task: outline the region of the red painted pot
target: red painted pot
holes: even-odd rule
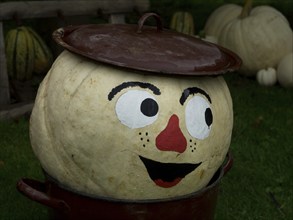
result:
[[[225,163],[215,174],[208,185],[203,189],[194,193],[179,197],[165,199],[143,200],[120,200],[108,198],[93,197],[86,195],[82,195],[67,189],[47,175],[44,183],[35,180],[24,178],[19,181],[16,188],[27,197],[44,205],[51,209],[53,219],[72,220],[76,220],[85,219],[89,220],[93,219],[110,220],[148,220],[161,219],[176,220],[180,219],[191,220],[210,220],[214,218],[220,181],[225,174],[229,171],[233,163],[232,153],[228,153]]]

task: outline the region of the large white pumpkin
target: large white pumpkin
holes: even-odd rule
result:
[[[225,4],[215,9],[209,16],[205,24],[204,28],[205,34],[209,36],[213,36],[217,38],[219,37],[224,26],[232,20],[236,19],[241,13],[242,9],[242,7],[238,5],[234,4]]]
[[[250,76],[255,76],[259,70],[271,67],[276,68],[281,58],[292,51],[292,30],[288,21],[282,13],[273,7],[266,5],[259,6],[252,8],[252,0],[246,0],[244,7],[242,7],[232,4],[222,6],[212,13],[205,26],[205,31],[207,35],[214,35],[218,40],[218,44],[233,51],[240,56],[243,62],[240,71],[243,75]]]
[[[225,82],[221,76],[209,77],[184,76],[180,77],[147,73],[105,65],[69,52],[65,50],[57,59],[41,85],[38,92],[30,123],[30,134],[32,147],[44,170],[61,184],[67,188],[80,193],[101,197],[106,197],[122,199],[147,199],[166,198],[189,194],[199,190],[206,186],[225,158],[230,144],[233,120],[232,103],[229,91]]]

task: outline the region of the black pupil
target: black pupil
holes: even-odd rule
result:
[[[207,108],[205,112],[205,120],[207,125],[210,126],[211,125],[213,121],[213,117],[212,112],[210,108]]]
[[[151,117],[156,115],[158,111],[159,108],[157,102],[154,100],[150,98],[148,98],[144,100],[141,104],[140,109],[142,113],[146,116]]]

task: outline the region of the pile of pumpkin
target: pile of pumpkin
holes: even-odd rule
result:
[[[278,82],[282,87],[293,87],[293,44],[292,30],[288,21],[281,12],[270,6],[265,5],[252,8],[252,0],[246,0],[243,7],[235,4],[226,4],[216,9],[208,18],[204,28],[204,33],[208,41],[211,41],[229,49],[238,54],[241,58],[243,62],[242,66],[239,72],[246,76],[255,76],[260,85],[273,85]],[[190,28],[178,28],[178,23],[173,20],[178,20],[179,16],[174,13],[171,24],[171,28],[187,34],[194,34]],[[185,18],[185,22],[191,20]],[[181,19],[181,27],[184,20]]]
[[[50,50],[43,39],[31,28],[27,26],[20,26],[16,28],[9,30],[6,35],[5,40],[5,48],[7,63],[7,69],[9,78],[13,80],[24,81],[28,80],[32,78],[34,73],[38,74],[42,74],[46,73],[52,64],[53,60],[53,56]]]

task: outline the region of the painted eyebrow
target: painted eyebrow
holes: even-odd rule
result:
[[[145,89],[146,88],[150,89],[155,95],[160,95],[161,93],[159,88],[150,83],[146,83],[137,81],[133,81],[129,82],[125,82],[113,88],[109,94],[108,95],[108,100],[111,101],[117,93],[124,89],[129,87],[133,87],[137,86]]]
[[[205,96],[210,103],[212,103],[210,96],[203,90],[197,87],[192,87],[185,89],[182,94],[179,101],[182,106],[188,97],[190,95],[199,93]]]

